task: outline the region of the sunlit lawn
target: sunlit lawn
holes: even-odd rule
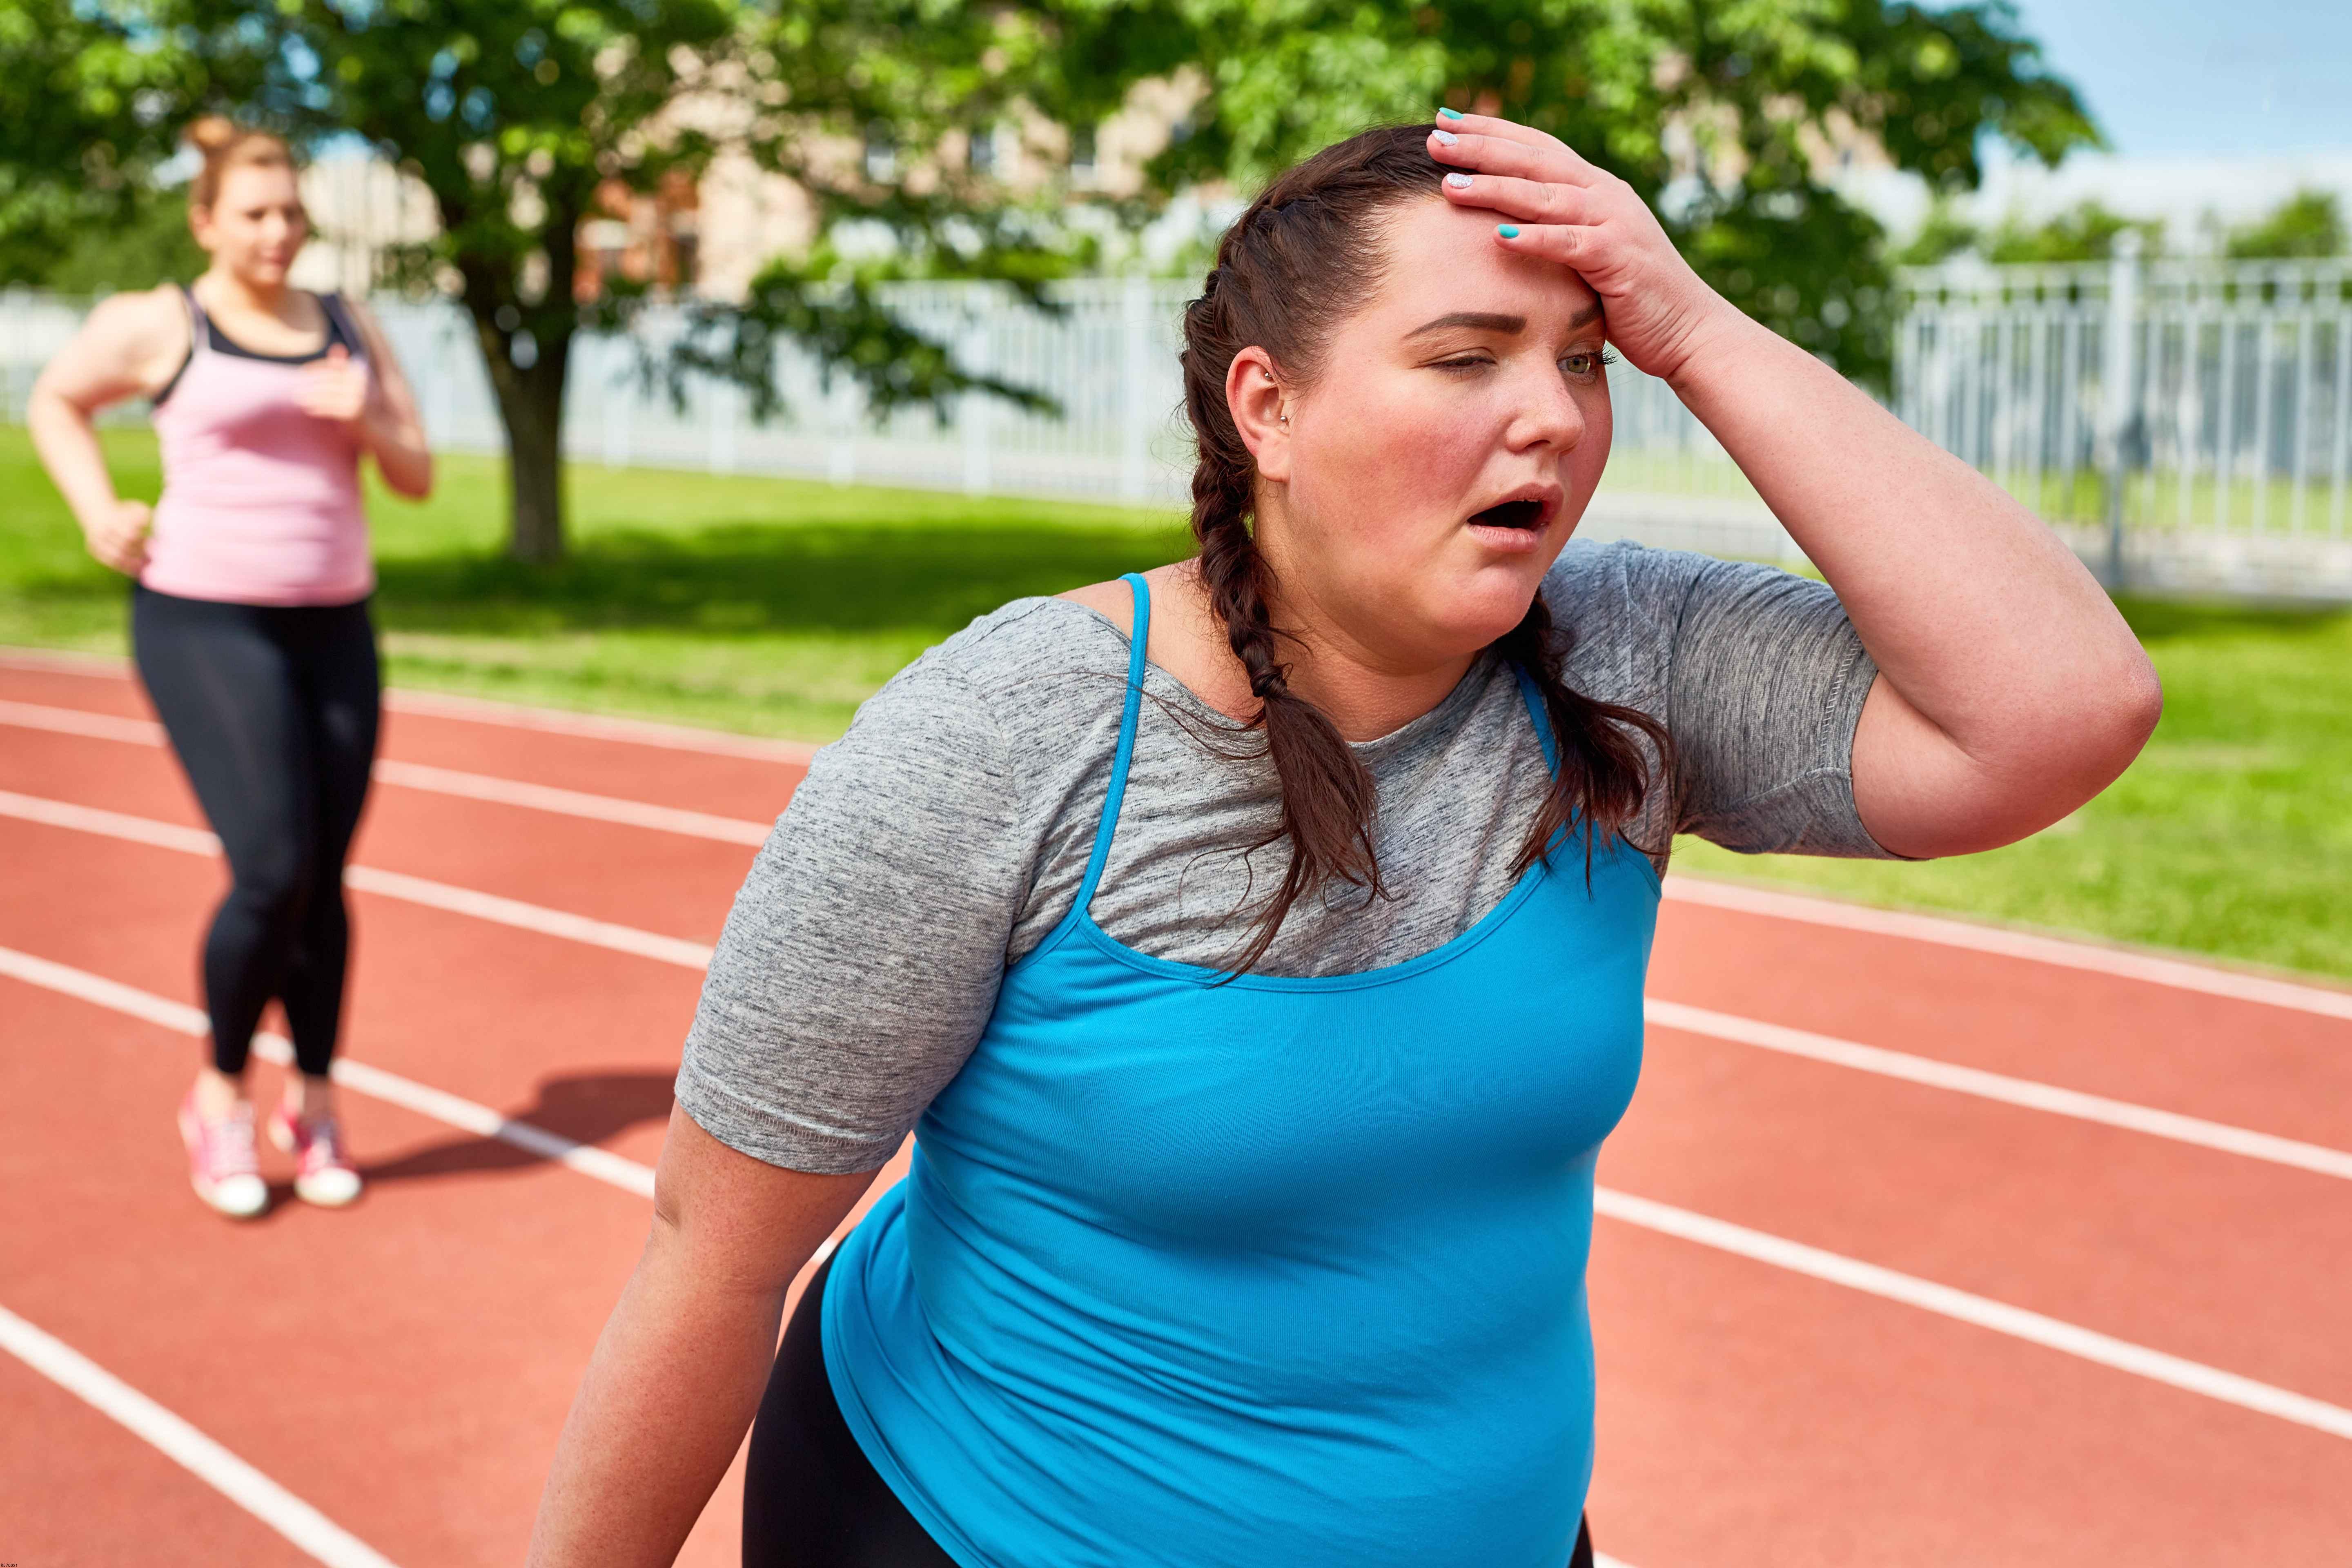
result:
[[[530,572],[499,556],[503,480],[489,459],[446,458],[435,500],[420,508],[380,498],[373,505],[383,583],[378,606],[395,681],[585,709],[677,718],[755,732],[824,741],[841,732],[858,701],[924,647],[1006,599],[1105,578],[1183,552],[1181,521],[1163,513],[650,470],[573,469],[574,553],[561,568]],[[2168,710],[2155,743],[2116,787],[2059,827],[1996,853],[1926,866],[1745,859],[1686,840],[1684,868],[1808,886],[1874,901],[1947,910],[2352,977],[2352,615],[2140,602],[2126,606],[2166,679]],[[85,558],[63,507],[33,464],[21,431],[0,429],[0,643],[121,650],[122,584]],[[125,492],[154,493],[153,446],[142,433],[108,437]]]
[[[503,469],[489,458],[443,457],[435,498],[420,506],[376,494],[371,504],[381,584],[376,607],[394,681],[510,699],[682,719],[819,742],[840,734],[858,702],[928,646],[1014,596],[1054,592],[1176,557],[1185,549],[1182,520],[1161,512],[583,465],[571,473],[574,550],[564,564],[546,571],[520,567],[502,556]],[[0,641],[120,650],[123,646],[123,585],[86,558],[63,505],[35,466],[22,431],[0,428],[0,486],[12,501],[0,530]],[[107,437],[121,491],[152,497],[158,484],[151,439],[125,431]]]

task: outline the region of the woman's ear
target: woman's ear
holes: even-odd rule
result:
[[[1278,484],[1288,481],[1291,425],[1291,396],[1276,375],[1271,358],[1263,348],[1254,345],[1237,352],[1230,364],[1224,387],[1229,411],[1240,437],[1252,454],[1258,477]]]

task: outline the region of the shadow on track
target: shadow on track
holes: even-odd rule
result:
[[[595,1144],[643,1122],[666,1121],[671,1109],[673,1075],[660,1072],[610,1072],[552,1076],[540,1082],[533,1103],[501,1114],[586,1144]],[[546,1163],[542,1157],[491,1138],[459,1137],[426,1145],[387,1161],[362,1164],[362,1174],[370,1184],[433,1178],[472,1173],[518,1170]]]

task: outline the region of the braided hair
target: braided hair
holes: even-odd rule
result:
[[[1327,714],[1291,689],[1281,644],[1297,639],[1272,624],[1272,574],[1254,538],[1256,468],[1225,399],[1231,362],[1244,347],[1261,346],[1293,384],[1312,382],[1332,334],[1357,302],[1379,286],[1387,263],[1375,218],[1391,206],[1437,196],[1441,169],[1427,156],[1425,125],[1369,130],[1318,153],[1279,176],[1225,232],[1201,296],[1186,307],[1181,355],[1186,406],[1198,447],[1191,508],[1202,582],[1259,705],[1252,721],[1280,782],[1280,821],[1251,851],[1287,838],[1290,860],[1279,887],[1259,912],[1230,969],[1244,973],[1261,958],[1297,900],[1334,881],[1384,894],[1370,831],[1376,792],[1370,774]],[[1638,820],[1652,783],[1652,752],[1663,766],[1671,748],[1664,726],[1644,713],[1574,692],[1560,673],[1570,643],[1538,592],[1520,623],[1494,647],[1527,673],[1540,693],[1559,754],[1552,783],[1516,864],[1521,872],[1543,858],[1558,833],[1574,824],[1584,838],[1588,874],[1596,835],[1623,837]]]

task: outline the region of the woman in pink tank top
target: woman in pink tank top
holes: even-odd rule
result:
[[[268,1127],[295,1159],[297,1194],[331,1207],[351,1203],[361,1185],[340,1133],[329,1075],[339,1032],[350,938],[341,872],[365,800],[381,708],[378,664],[368,601],[374,581],[358,479],[361,458],[372,454],[389,489],[415,499],[429,493],[433,468],[415,402],[380,331],[356,305],[289,288],[287,273],[310,232],[289,148],[277,138],[206,120],[189,132],[205,160],[191,188],[191,226],[211,265],[194,286],[114,296],[101,303],[35,387],[27,421],[42,459],[79,521],[93,556],[133,579],[131,626],[138,668],[184,769],[226,850],[234,883],[208,925],[201,960],[211,1050],[178,1114],[196,1193],[221,1213],[247,1217],[266,1206],[245,1079],[252,1037],[269,1001],[283,1005],[299,1068]],[[140,395],[152,400],[165,485],[154,508],[116,496],[91,422],[100,407]]]

